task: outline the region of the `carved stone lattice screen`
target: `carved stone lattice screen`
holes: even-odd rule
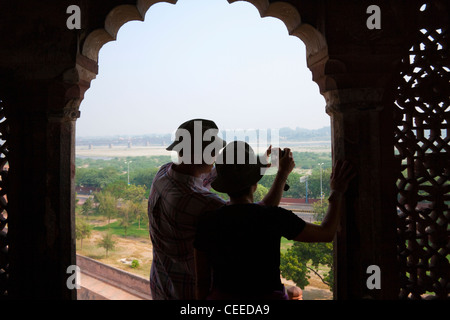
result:
[[[395,108],[395,154],[401,166],[397,181],[398,199],[397,207],[398,253],[400,268],[400,291],[399,295],[401,299],[416,299],[431,298],[448,299],[450,290],[450,214],[449,210],[450,198],[450,148],[449,144],[450,108],[449,103],[450,59],[448,43],[448,21],[442,23],[434,21],[432,27],[421,26],[419,33],[420,40],[411,47],[408,56],[403,59],[396,95]],[[420,10],[423,17],[430,17],[433,7],[428,4],[422,6]]]
[[[7,202],[7,189],[6,180],[9,167],[8,160],[8,146],[7,142],[9,130],[5,116],[4,107],[2,106],[2,102],[0,99],[0,297],[7,295],[7,287],[9,263],[8,256],[8,240],[7,235],[8,225]]]

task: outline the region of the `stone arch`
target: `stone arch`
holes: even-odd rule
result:
[[[289,35],[298,37],[299,39],[303,41],[306,47],[306,55],[309,68],[310,67],[328,56],[327,44],[324,36],[315,28],[309,24],[302,22],[301,15],[295,7],[289,3],[281,1],[279,2],[271,3],[267,0],[244,0],[254,5],[258,10],[262,18],[267,17],[272,17],[280,19],[285,25],[289,34]],[[229,3],[233,3],[241,0],[228,0]]]
[[[151,6],[156,3],[161,2],[176,4],[177,0],[138,0],[136,5],[132,5],[126,4],[117,6],[110,11],[106,17],[104,27],[92,31],[86,38],[81,48],[82,55],[94,61],[98,62],[98,55],[100,50],[103,45],[110,41],[116,40],[117,34],[121,26],[130,21],[143,21],[146,13]]]
[[[306,49],[307,63],[314,75],[315,64],[324,65],[328,58],[328,51],[325,37],[315,28],[309,24],[302,22],[301,16],[297,9],[292,5],[286,2],[282,2],[269,3],[269,0],[226,0],[231,4],[237,1],[245,1],[254,5],[262,18],[267,17],[274,17],[280,19],[285,25],[289,34],[297,37],[305,43]],[[178,0],[138,0],[136,5],[132,5],[126,4],[117,6],[110,11],[106,17],[104,27],[94,30],[88,34],[81,46],[81,54],[86,58],[93,61],[98,62],[98,57],[99,51],[104,44],[108,42],[116,39],[118,31],[122,25],[129,21],[137,20],[143,21],[146,13],[151,6],[156,3],[161,2],[176,4]],[[315,80],[322,77],[313,75],[314,81],[319,82]],[[323,72],[323,66],[319,69]]]

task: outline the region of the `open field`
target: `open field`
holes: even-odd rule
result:
[[[76,147],[76,156],[87,157],[111,158],[118,157],[127,157],[150,156],[171,155],[171,152],[167,151],[164,147],[158,146],[153,147],[149,146],[136,146],[129,148],[125,146],[119,146],[110,148],[107,146],[94,146],[91,150],[87,147]]]
[[[121,146],[114,146],[110,148],[110,147],[106,145],[104,146],[93,146],[90,148],[87,146],[76,146],[76,156],[79,157],[110,158],[119,157],[155,156],[166,155],[171,155],[172,153],[166,150],[164,146],[133,146],[129,148],[125,145]],[[291,141],[289,142],[284,142],[280,145],[283,147],[289,147],[292,151],[305,152],[331,152],[331,145],[330,141],[322,141],[300,142]]]

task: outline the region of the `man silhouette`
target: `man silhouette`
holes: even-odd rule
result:
[[[174,142],[166,149],[177,152],[178,157],[177,161],[168,163],[162,166],[154,178],[151,188],[148,205],[149,231],[153,247],[153,258],[150,275],[150,286],[153,300],[195,299],[195,288],[194,243],[198,218],[202,213],[222,207],[226,202],[216,194],[209,191],[210,185],[215,178],[214,159],[219,150],[225,146],[225,142],[218,136],[218,127],[213,121],[204,119],[192,119],[182,124],[177,130]],[[280,168],[275,178],[274,184],[261,202],[266,205],[278,205],[282,195],[284,186],[288,175]]]

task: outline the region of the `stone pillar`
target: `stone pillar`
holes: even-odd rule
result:
[[[73,181],[75,165],[75,119],[79,116],[78,107],[78,98],[71,98],[73,88],[62,83],[53,83],[41,81],[21,82],[17,90],[7,98],[10,106],[7,117],[11,132],[9,142],[11,146],[10,154],[9,189],[9,230],[11,263],[10,270],[11,283],[10,294],[11,298],[76,299],[76,290],[69,290],[66,285],[67,278],[71,275],[66,273],[68,266],[76,264],[75,255],[74,212],[74,185]]]
[[[325,4],[318,4],[315,9],[316,17],[308,22],[322,34],[326,44],[326,56],[308,57],[308,64],[313,76],[326,100],[326,109],[331,118],[332,144],[332,160],[350,160],[356,168],[358,176],[349,187],[346,200],[346,207],[334,243],[334,298],[339,300],[371,298],[378,299],[398,299],[399,289],[399,277],[396,247],[396,176],[400,169],[394,158],[394,130],[392,93],[393,89],[392,80],[398,73],[398,65],[411,46],[412,35],[411,30],[415,30],[417,20],[410,17],[415,17],[421,5],[418,1],[403,2],[399,1],[378,1],[381,23],[381,29],[368,28],[367,23],[371,16],[367,11],[372,1],[329,1]],[[380,271],[380,289],[370,289],[367,285],[367,281],[373,274],[369,266],[378,266]]]
[[[329,91],[324,93],[327,103],[327,113],[331,116],[332,132],[332,149],[333,161],[344,159],[351,161],[357,170],[357,178],[350,184],[346,199],[346,208],[334,244],[334,274],[335,278],[334,297],[339,300],[368,298],[379,299],[398,299],[398,276],[395,239],[396,235],[395,182],[395,168],[393,142],[393,124],[392,109],[383,103],[383,90],[376,88],[356,88]],[[372,289],[366,284],[373,271],[368,272],[369,266],[378,266],[380,271],[380,289]]]

